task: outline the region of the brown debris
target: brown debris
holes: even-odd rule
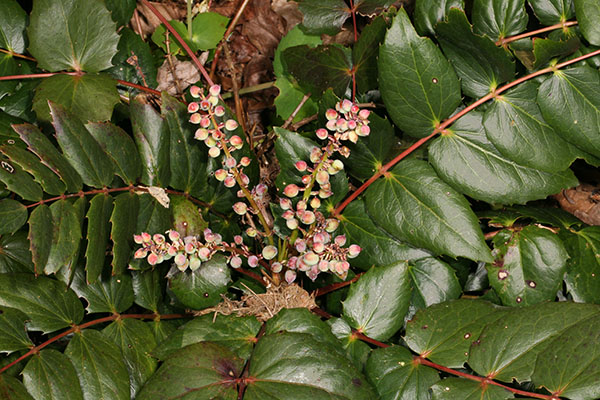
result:
[[[572,214],[584,222],[590,225],[600,225],[600,186],[595,186],[585,183],[573,188],[567,189],[556,195],[554,197],[559,203],[562,209]]]
[[[223,295],[223,301],[216,306],[192,313],[197,316],[213,313],[217,314],[228,315],[234,314],[238,316],[255,316],[259,321],[264,322],[275,316],[278,312],[284,308],[306,308],[310,310],[316,306],[314,296],[296,284],[282,284],[278,286],[272,285],[268,288],[266,293],[257,294],[247,287],[246,288],[251,294],[244,295],[240,301],[231,300]]]
[[[131,25],[135,31],[144,39],[151,36],[156,28],[161,24],[160,20],[156,16],[149,8],[142,3],[138,2],[136,10],[139,20],[139,28],[141,28],[141,33],[138,29],[138,21],[132,16]],[[182,20],[186,17],[187,9],[185,3],[180,3],[173,1],[165,1],[161,2],[150,2],[168,21],[173,20]]]

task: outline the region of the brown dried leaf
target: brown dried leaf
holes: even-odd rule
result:
[[[144,38],[150,36],[161,23],[157,16],[145,5],[142,3],[138,2],[136,10],[139,18],[136,19],[135,13],[130,22],[135,31]],[[168,21],[173,20],[183,20],[186,16],[187,10],[185,4],[171,1],[166,1],[164,2],[150,2]],[[139,21],[139,29],[138,26],[138,19]],[[141,33],[139,30],[141,27]]]
[[[595,186],[587,184],[582,184],[577,187],[565,190],[554,196],[564,210],[572,214],[584,222],[590,225],[600,225],[600,186]]]
[[[180,61],[174,57],[172,59],[174,70],[174,75],[171,67],[167,59],[166,59],[158,70],[157,79],[158,85],[157,90],[162,91],[166,91],[171,95],[179,95],[187,88],[200,80],[200,75],[195,65],[189,61]]]

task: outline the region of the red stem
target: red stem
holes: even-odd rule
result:
[[[326,294],[341,288],[348,286],[353,283],[357,281],[364,273],[359,273],[361,274],[358,274],[353,278],[347,281],[335,283],[332,284],[321,288],[318,288],[314,293],[315,297],[318,297]]]
[[[38,352],[45,347],[68,335],[94,325],[119,319],[133,318],[138,319],[171,319],[184,318],[194,316],[191,314],[167,314],[163,315],[153,314],[114,314],[110,316],[101,318],[79,325],[75,325],[71,328],[51,338],[39,345],[32,348],[26,353],[12,362],[1,368],[0,369],[0,374],[12,367],[29,356]]]
[[[509,37],[498,40],[496,43],[497,46],[503,46],[511,42],[524,38],[537,35],[538,34],[550,31],[557,29],[563,29],[567,27],[576,25],[579,23],[576,21],[565,21],[567,22],[562,22],[554,25],[545,27],[540,29]]]
[[[353,0],[350,0],[350,9],[352,17],[354,33],[354,41],[355,43],[358,39],[357,25],[356,18],[356,10],[353,3]]]
[[[554,72],[566,66],[571,65],[589,58],[600,55],[600,49],[558,64],[554,66],[548,67],[517,79],[501,87],[481,98],[454,115],[439,124],[430,135],[421,139],[381,168],[339,205],[338,205],[331,215],[338,216],[343,210],[348,205],[374,182],[392,167],[408,155],[432,138],[443,131],[460,118],[480,105],[497,96],[501,93],[519,84],[536,77],[550,72]]]

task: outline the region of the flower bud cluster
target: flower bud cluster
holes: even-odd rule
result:
[[[329,108],[326,112],[326,117],[327,121],[326,126],[327,130],[324,129],[319,129],[316,134],[321,139],[325,139],[329,137],[333,141],[337,143],[348,140],[353,143],[357,142],[359,137],[365,137],[369,135],[370,131],[368,118],[370,114],[369,110],[361,109],[355,104],[349,100],[345,99],[336,104],[335,110]],[[333,132],[329,134],[326,130]]]
[[[221,88],[218,84],[210,87],[207,95],[205,95],[203,89],[193,85],[190,90],[191,96],[200,100],[188,103],[188,112],[191,113],[190,120],[191,123],[200,125],[195,134],[195,138],[204,142],[209,149],[208,153],[211,157],[215,158],[219,157],[224,145],[228,146],[228,150],[232,152],[243,147],[243,141],[239,136],[235,135],[228,138],[223,132],[223,130],[231,132],[238,128],[238,123],[232,119],[224,120],[225,113],[225,109],[222,105],[218,105]]]

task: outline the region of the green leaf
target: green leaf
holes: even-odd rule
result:
[[[207,314],[193,319],[182,326],[163,341],[152,351],[152,354],[161,360],[169,359],[174,353],[187,346],[202,342],[211,342],[224,347],[242,359],[247,360],[250,356],[255,343],[256,337],[261,327],[261,323],[254,317],[250,316],[242,317],[219,315]]]
[[[363,29],[359,38],[352,50],[353,66],[355,73],[355,77],[358,93],[364,93],[378,87],[377,76],[378,76],[377,65],[377,57],[380,44],[384,39],[387,26],[384,17],[378,17]]]
[[[516,206],[511,209],[522,215],[531,218],[540,223],[562,228],[569,228],[573,226],[578,226],[583,225],[583,222],[571,214],[559,208],[551,208],[527,206]]]
[[[535,61],[532,67],[535,68],[539,68],[545,65],[554,58],[559,58],[573,53],[578,50],[580,46],[580,42],[579,38],[573,31],[569,31],[569,33],[562,35],[555,40],[550,36],[547,38],[535,38],[533,42],[533,46]]]
[[[461,256],[474,260],[492,261],[489,250],[485,243],[477,220],[465,198],[441,180],[427,163],[412,159],[403,161],[387,174],[386,178],[376,182],[368,189],[366,197],[366,207],[373,220],[387,232],[399,239],[419,247],[427,248],[439,254],[445,254],[455,257]]]
[[[16,0],[5,0],[0,5],[0,48],[6,49],[15,53],[23,53],[25,50],[26,39],[25,34],[25,29],[27,25],[27,15]]]
[[[256,346],[250,362],[249,375],[256,379],[247,385],[245,396],[245,400],[254,400],[270,398],[284,400],[333,399],[375,399],[376,395],[364,376],[356,370],[351,361],[337,351],[335,347],[327,343],[320,343],[311,335],[300,333],[282,332],[262,337]]]
[[[311,313],[308,309],[302,308],[289,309],[284,308],[266,323],[264,335],[269,335],[284,331],[288,332],[303,333],[312,335],[316,341],[329,344],[334,347],[338,347],[338,352],[343,353],[339,351],[339,347],[340,343],[337,338],[333,335],[330,327],[315,314]]]
[[[113,243],[111,264],[112,266],[113,274],[119,274],[124,272],[132,254],[133,236],[135,231],[139,205],[137,195],[130,193],[123,193],[115,197],[113,210],[110,218],[111,226],[110,237]]]
[[[0,238],[0,273],[13,272],[34,272],[34,268],[32,260],[32,255],[29,249],[30,242],[27,238],[27,233],[23,231],[19,231],[12,235],[2,235]]]
[[[475,0],[473,4],[472,17],[475,32],[486,35],[494,41],[510,36],[518,34],[526,29],[528,21],[528,16],[525,7],[525,0]]]
[[[451,400],[460,398],[466,400],[505,400],[509,398],[514,398],[514,395],[506,389],[493,385],[483,385],[478,382],[465,379],[455,378],[447,378],[431,386],[433,400]]]
[[[553,173],[545,172],[523,166],[502,155],[487,138],[484,132],[481,113],[474,111],[463,117],[455,123],[451,129],[451,134],[441,136],[432,143],[429,148],[429,159],[436,171],[442,179],[461,192],[475,199],[493,203],[507,204],[518,203],[524,203],[530,200],[542,199],[565,188],[576,186],[578,182],[571,170]],[[565,151],[564,146],[559,152]]]
[[[591,317],[597,315],[598,307],[594,305],[563,302],[544,303],[524,308],[509,308],[500,319],[488,324],[471,348],[468,364],[473,370],[482,376],[493,376],[497,379],[510,382],[513,378],[520,382],[530,380],[538,354],[571,329],[575,332],[587,324]]]
[[[543,301],[554,300],[557,292],[561,286],[566,267],[568,255],[561,241],[554,232],[536,226],[530,225],[518,231],[504,230],[498,233],[493,240],[495,262],[486,266],[491,285],[502,300],[503,304],[511,306],[522,306],[535,304]]]
[[[377,390],[381,400],[407,399],[429,399],[429,387],[440,379],[437,371],[431,368],[413,362],[413,356],[406,348],[398,346],[375,349],[369,358],[365,371],[367,377]]]
[[[174,188],[193,195],[197,197],[204,192],[208,182],[207,163],[208,156],[205,146],[193,137],[195,129],[189,121],[189,114],[185,105],[176,99],[163,92],[162,101],[162,114],[166,120],[170,133],[170,166],[171,176],[169,185]]]
[[[451,65],[431,40],[417,36],[404,9],[400,9],[393,21],[392,26],[387,32],[385,40],[379,51],[379,82],[385,82],[380,88],[382,97],[395,124],[401,129],[412,136],[421,137],[429,135],[440,121],[450,115],[461,102],[460,83]]]
[[[195,271],[188,270],[184,272],[180,272],[175,266],[169,273],[169,287],[173,292],[179,301],[187,307],[194,309],[201,309],[213,306],[221,301],[221,295],[226,292],[228,283],[231,281],[229,268],[223,255],[215,255],[212,259],[206,262],[202,263],[201,267]]]
[[[55,202],[49,207],[52,214],[52,242],[47,262],[43,269],[46,274],[56,273],[63,267],[73,261],[78,251],[79,243],[81,239],[81,227],[76,210],[69,201],[64,199]]]
[[[134,300],[136,304],[158,314],[159,312],[159,304],[161,304],[163,299],[163,295],[162,291],[166,281],[163,277],[162,271],[157,268],[144,271],[132,271],[132,280],[134,295],[135,295]]]
[[[27,221],[28,215],[27,208],[21,203],[15,200],[9,199],[0,200],[0,234],[6,234],[8,233],[12,234],[21,228]]]
[[[6,185],[6,188],[20,196],[25,200],[38,201],[42,199],[43,192],[42,189],[38,183],[16,163],[11,163],[5,156],[0,156],[0,181]]]
[[[496,46],[494,42],[488,38],[474,34],[471,26],[464,11],[457,9],[452,9],[447,13],[446,21],[438,24],[436,28],[443,51],[448,57],[461,81],[463,92],[470,97],[476,98],[484,96],[504,82],[513,79],[515,72],[515,65],[508,52],[501,47]]]
[[[70,359],[76,369],[83,391],[84,400],[100,399],[111,400],[124,400],[130,398],[129,380],[128,373],[120,349],[103,334],[95,330],[88,329],[75,333],[64,352]]]
[[[407,322],[405,340],[410,349],[436,363],[453,368],[463,368],[468,356],[471,345],[479,336],[486,324],[499,318],[503,315],[493,304],[479,300],[467,300],[461,299],[431,306],[427,309],[418,311],[412,319]]]
[[[23,80],[19,82],[16,90],[6,95],[0,99],[0,109],[12,116],[16,117],[14,123],[19,123],[23,122],[20,119],[30,122],[35,122],[35,116],[32,110],[32,105],[34,90],[40,82],[36,80],[24,81]],[[19,74],[25,73],[27,69],[29,69],[28,65],[20,60],[17,64]],[[1,121],[4,118],[0,117],[0,125],[4,125]],[[4,85],[0,85],[0,90],[4,89]],[[7,84],[12,81],[3,81]],[[9,144],[12,142],[2,142]],[[0,128],[0,132],[4,129]]]
[[[143,166],[141,182],[146,185],[166,187],[168,185],[170,176],[169,149],[169,133],[167,124],[159,114],[148,104],[143,104],[137,101],[132,101],[130,104],[131,120],[134,136],[139,153],[141,157]]]
[[[537,100],[543,115],[546,120],[564,139],[583,150],[596,156],[600,156],[600,142],[596,133],[600,124],[600,94],[598,90],[600,86],[600,78],[598,71],[587,66],[583,66],[561,71],[556,71],[553,76],[545,80],[539,88]]]
[[[352,57],[351,52],[347,49],[338,45],[322,45],[312,48],[307,45],[301,45],[285,49],[282,54],[282,61],[285,67],[285,70],[295,78],[300,86],[304,88],[316,97],[320,97],[323,92],[331,87],[337,96],[343,96],[352,79],[350,71],[352,70]]]
[[[80,176],[64,157],[54,146],[50,141],[38,128],[33,125],[27,124],[13,125],[14,130],[18,133],[20,137],[28,146],[28,150],[37,155],[44,165],[54,172],[66,183],[68,191],[74,193],[80,191],[82,187],[82,181]]]
[[[192,25],[193,34],[190,41],[194,46],[193,50],[196,51],[200,50],[205,51],[216,48],[219,43],[223,38],[223,36],[226,31],[230,19],[216,12],[204,12],[196,15],[193,20]]]
[[[382,12],[396,2],[393,0],[356,0],[354,3],[357,12],[363,15],[368,16],[372,16],[375,14]]]
[[[34,346],[27,334],[26,323],[29,319],[27,315],[17,309],[6,307],[0,307],[0,352],[10,353],[15,351],[29,349]]]
[[[444,21],[446,15],[452,8],[456,8],[460,10],[464,10],[464,0],[419,0],[415,2],[414,18],[415,24],[415,28],[418,34],[423,36],[427,35],[431,36],[435,36],[435,27],[440,21]]]
[[[596,46],[600,45],[600,28],[597,22],[600,18],[600,4],[594,0],[574,0],[575,10],[581,31],[586,40],[591,44]]]
[[[37,60],[40,68],[53,72],[67,70],[98,72],[113,65],[110,61],[117,51],[117,45],[119,37],[116,33],[116,25],[112,20],[109,12],[103,3],[92,0],[68,0],[57,2],[50,0],[36,0],[31,13],[28,34],[30,41],[29,51]]]
[[[564,234],[564,243],[568,251],[570,258],[567,263],[567,272],[565,278],[567,289],[574,301],[578,302],[595,303],[600,303],[600,255],[600,227],[593,226],[584,228],[574,233]]]
[[[434,304],[456,299],[462,294],[462,289],[454,271],[449,265],[432,257],[427,257],[411,262],[408,270],[412,281],[413,293],[412,305],[418,308],[424,308]]]
[[[410,300],[410,279],[406,262],[399,262],[383,267],[375,267],[366,272],[358,281],[351,286],[347,297],[343,304],[343,316],[353,328],[376,340],[387,340],[402,327]]]
[[[280,172],[277,177],[276,184],[279,191],[283,191],[286,185],[294,183],[300,185],[303,174],[295,168],[295,162],[299,160],[309,160],[311,150],[316,147],[321,148],[316,142],[303,136],[298,133],[289,131],[278,127],[274,127],[274,131],[277,136],[275,143],[275,152],[280,165]]]
[[[65,156],[82,177],[84,183],[93,187],[100,187],[107,186],[112,182],[114,169],[110,159],[98,143],[85,128],[81,121],[74,115],[70,113],[60,105],[50,102],[49,104],[58,142]]]
[[[368,358],[371,352],[369,345],[356,338],[349,324],[342,318],[337,318],[333,317],[327,321],[331,328],[331,332],[339,341],[337,344],[338,346],[340,341],[344,350],[345,348],[346,356],[353,362],[357,369],[362,371],[366,364]]]
[[[132,139],[124,130],[117,126],[110,123],[89,123],[85,125],[89,132],[112,161],[116,175],[122,178],[125,183],[133,185],[141,175],[142,164],[135,144]]]
[[[36,399],[55,399],[76,400],[83,399],[83,394],[76,371],[68,357],[59,351],[44,348],[41,352],[34,354],[22,372],[24,385]]]
[[[345,21],[350,15],[350,11],[346,3],[342,0],[303,0],[299,5],[299,9],[303,16],[303,20],[302,24],[305,31],[310,34],[319,35],[323,34],[334,35],[340,31]]]
[[[138,195],[139,203],[139,210],[135,232],[164,232],[172,226],[170,211],[159,203],[155,198],[148,194],[144,194],[139,196]]]
[[[0,376],[0,394],[5,398],[9,400],[34,400],[23,385],[19,380],[5,373]]]
[[[134,298],[134,294],[132,286],[132,278],[128,275],[108,276],[97,280],[92,284],[86,283],[82,270],[77,270],[72,285],[73,290],[81,297],[87,301],[88,305],[86,309],[87,313],[96,313],[100,312],[113,313],[120,313],[125,311],[133,305]]]
[[[245,362],[228,349],[217,344],[209,342],[200,342],[186,347],[171,355],[150,378],[139,393],[136,399],[141,400],[175,399],[184,397],[204,399],[214,399],[233,400],[237,399],[237,391],[232,379],[241,376]]]
[[[0,274],[0,305],[15,308],[27,314],[30,319],[27,329],[48,333],[79,323],[83,317],[83,308],[75,293],[67,288],[64,283],[42,276],[36,277],[32,274]]]
[[[29,231],[28,238],[30,242],[29,246],[36,272],[43,271],[44,267],[46,266],[52,245],[53,228],[52,213],[47,205],[44,204],[37,206],[31,214],[29,220]]]
[[[574,7],[573,0],[528,0],[528,2],[539,22],[545,25],[553,25],[571,19],[574,15]]]
[[[150,356],[150,352],[156,345],[155,337],[149,326],[140,320],[128,319],[121,319],[115,321],[101,331],[103,334],[120,348],[126,366],[129,373],[130,383],[131,398],[134,398],[143,385],[156,369],[157,365],[157,360]]]
[[[107,71],[115,78],[153,88],[158,86],[156,79],[157,75],[157,69],[150,48],[149,43],[143,41],[141,37],[129,28],[125,27],[120,32],[120,37],[118,47],[118,53],[113,57],[112,62],[115,65]],[[139,90],[127,87],[131,99],[134,95]]]
[[[104,266],[106,249],[108,243],[109,233],[109,220],[113,207],[113,200],[110,195],[99,193],[90,202],[90,206],[86,216],[88,221],[87,234],[86,264],[87,282],[94,283],[101,274]]]
[[[203,218],[198,206],[193,203],[189,200],[182,196],[172,196],[170,208],[172,213],[173,227],[182,237],[191,236],[200,236],[209,225]]]
[[[110,12],[112,18],[114,22],[116,22],[119,27],[127,24],[132,17],[134,11],[136,7],[136,0],[105,0],[106,7]]]

